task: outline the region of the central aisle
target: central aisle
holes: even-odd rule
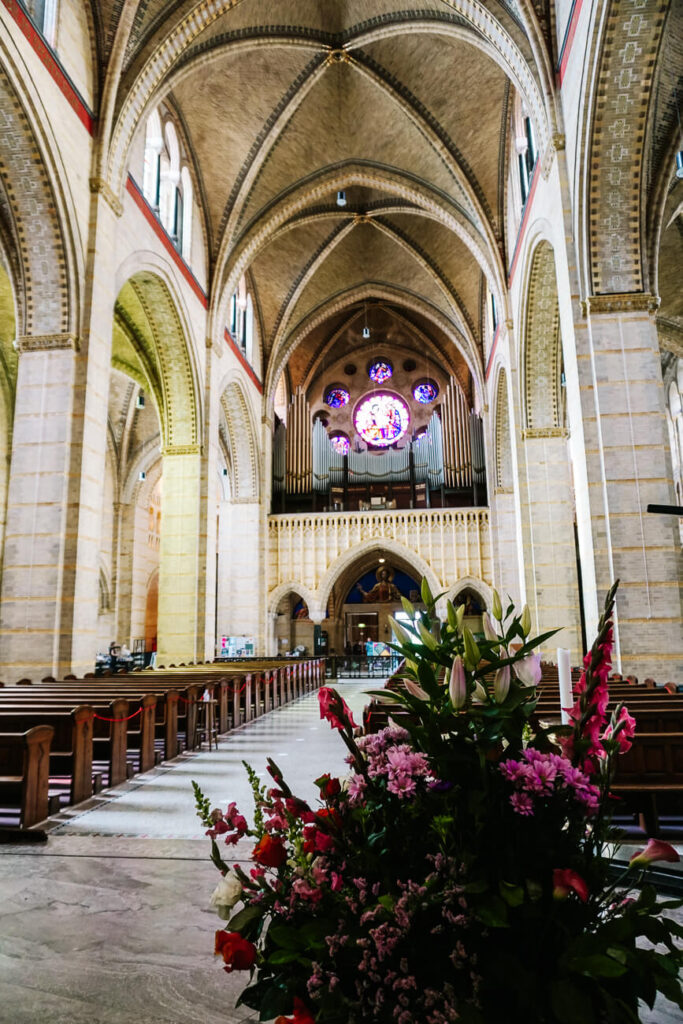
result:
[[[327,722],[320,720],[317,692],[305,696],[227,734],[221,739],[217,750],[189,754],[108,792],[103,800],[94,800],[92,809],[74,811],[72,819],[55,830],[54,835],[103,835],[167,839],[197,839],[203,834],[195,812],[191,782],[197,781],[214,806],[225,808],[230,801],[235,801],[248,820],[252,821],[253,801],[243,762],[247,761],[265,781],[269,777],[266,772],[266,759],[269,755],[279,764],[292,790],[304,799],[314,800],[319,796],[313,781],[322,774],[343,775],[348,771],[344,761],[346,748]],[[369,699],[365,692],[383,686],[383,680],[355,680],[340,683],[339,689],[354,713],[355,721],[360,724],[362,709]]]
[[[216,806],[234,799],[249,818],[252,814],[252,798],[241,761],[246,758],[261,773],[268,755],[278,760],[295,792],[312,799],[318,794],[311,782],[323,772],[345,773],[345,748],[335,732],[319,718],[317,695],[312,693],[223,737],[217,751],[186,755],[91,801],[87,809],[75,809],[68,820],[62,814],[44,847],[0,846],[0,1024],[230,1024],[256,1020],[251,1012],[233,1007],[247,976],[226,974],[213,956],[214,931],[222,924],[208,903],[219,876],[208,858],[210,846],[195,815],[190,779],[197,780]],[[367,701],[364,691],[381,687],[382,680],[359,680],[338,685],[355,714]],[[230,849],[235,861],[249,855],[251,842]]]

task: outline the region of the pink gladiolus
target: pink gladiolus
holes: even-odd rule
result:
[[[503,703],[507,696],[510,688],[510,666],[504,666],[496,671],[494,678],[493,687],[494,699],[496,703]]]
[[[634,854],[630,859],[630,865],[642,865],[646,866],[656,861],[678,862],[680,857],[676,850],[669,844],[656,839],[650,839],[645,849]]]
[[[405,679],[404,681],[407,691],[414,697],[425,702],[429,700],[429,696],[423,688],[411,680]]]
[[[529,654],[528,656],[514,663],[513,668],[515,674],[520,682],[524,686],[537,687],[541,679],[541,658],[540,654]]]
[[[353,719],[352,714],[348,706],[341,696],[331,687],[322,687],[319,691],[318,695],[321,719],[325,719],[330,722],[332,728],[343,730],[347,727],[355,728],[356,724]]]
[[[589,894],[588,886],[583,878],[576,872],[570,869],[555,869],[553,872],[553,898],[557,900],[562,900],[566,899],[571,891],[575,892],[578,897],[584,902],[587,902]]]
[[[611,724],[605,731],[604,737],[605,741],[614,738],[618,744],[619,753],[626,753],[632,746],[632,742],[636,729],[636,721],[629,713],[627,708],[623,707],[620,712],[618,717],[615,731],[613,732]]]
[[[457,710],[463,707],[467,698],[467,685],[465,671],[463,662],[460,656],[456,656],[453,662],[449,682],[449,694],[453,707]]]

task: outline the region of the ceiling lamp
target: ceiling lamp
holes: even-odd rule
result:
[[[345,207],[347,204],[346,192],[343,190],[339,190],[337,193],[337,197],[336,202],[339,207]]]
[[[370,337],[370,330],[368,326],[367,325],[363,327],[362,333],[362,337],[365,339],[369,339]]]

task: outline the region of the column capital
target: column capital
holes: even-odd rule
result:
[[[616,293],[588,296],[586,300],[581,303],[583,315],[591,315],[642,312],[655,313],[660,303],[660,298],[650,293],[642,292],[629,292],[627,293]]]
[[[68,333],[58,333],[46,335],[27,335],[17,337],[12,345],[18,353],[52,350],[79,350],[79,340],[76,334]]]
[[[202,455],[202,445],[198,443],[194,444],[180,445],[167,445],[162,448],[161,452],[163,457],[178,455]]]
[[[98,177],[92,177],[88,180],[91,193],[101,195],[117,217],[121,217],[123,213],[123,205],[119,199],[115,194],[106,180]]]
[[[526,428],[521,431],[522,440],[526,440],[540,438],[569,438],[569,430],[565,427],[542,427],[540,428]]]

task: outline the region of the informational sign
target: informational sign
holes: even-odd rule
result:
[[[394,652],[383,642],[366,641],[366,656],[370,657],[389,656]]]
[[[221,636],[221,657],[230,658],[253,657],[255,652],[255,643],[253,637],[245,636]]]

